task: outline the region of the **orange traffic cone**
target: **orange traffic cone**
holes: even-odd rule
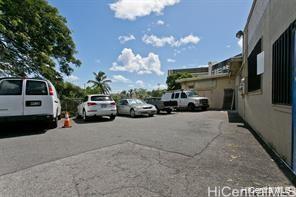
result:
[[[71,122],[69,117],[69,113],[67,112],[66,112],[64,124],[63,128],[71,128]]]

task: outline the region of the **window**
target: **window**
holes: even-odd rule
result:
[[[91,99],[91,101],[112,101],[112,98],[109,96],[92,96]]]
[[[257,90],[261,89],[261,75],[257,75],[257,55],[262,52],[262,39],[260,39],[257,43],[250,55],[249,54],[248,61],[248,92],[256,91]]]
[[[181,98],[187,98],[187,97],[186,93],[182,92],[181,94]]]
[[[272,103],[275,104],[287,105],[291,105],[292,90],[292,52],[293,48],[292,44],[293,28],[295,28],[295,22],[275,41],[272,47]]]
[[[142,100],[138,99],[128,99],[128,103],[131,104],[144,104],[146,103]]]
[[[171,98],[172,99],[174,99],[174,93],[172,93]]]
[[[0,83],[0,95],[22,95],[22,80],[2,80]]]
[[[36,81],[28,80],[26,84],[26,95],[48,95],[47,84],[45,82],[41,81]]]
[[[128,104],[127,100],[121,100],[120,103],[120,105],[127,105]]]
[[[175,93],[175,98],[174,96],[175,99],[179,98],[180,93]]]

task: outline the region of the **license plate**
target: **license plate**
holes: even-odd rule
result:
[[[105,104],[101,104],[101,108],[106,108],[108,106]]]
[[[26,101],[26,106],[29,107],[36,107],[41,106],[41,101]]]

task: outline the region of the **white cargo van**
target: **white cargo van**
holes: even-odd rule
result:
[[[52,83],[46,80],[36,79],[9,78],[8,78],[0,78],[0,122],[29,120],[44,121],[48,122],[51,129],[57,127],[58,119],[60,119],[61,111],[61,105],[56,90],[52,84]]]

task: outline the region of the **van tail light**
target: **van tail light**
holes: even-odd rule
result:
[[[114,102],[110,103],[112,106],[115,106],[116,104],[117,103]]]
[[[89,102],[88,101],[87,106],[95,106],[97,104],[93,102]]]
[[[52,97],[54,95],[54,91],[52,87],[53,86],[49,86],[49,93]]]

